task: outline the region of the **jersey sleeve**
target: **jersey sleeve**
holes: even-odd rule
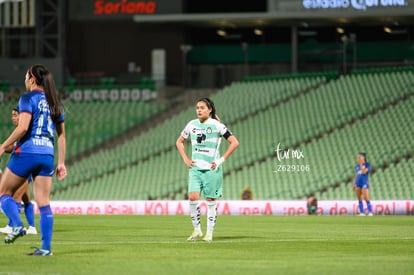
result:
[[[21,113],[23,112],[32,113],[32,105],[30,103],[30,97],[24,95],[20,97],[18,105],[18,112]]]
[[[225,138],[227,138],[233,134],[231,132],[223,123],[219,122],[218,126],[218,130],[221,136],[225,136]]]
[[[59,118],[56,122],[56,124],[60,123],[65,121],[64,116],[64,114],[62,113]]]
[[[181,137],[184,137],[182,138],[187,139],[189,137],[191,128],[191,122],[189,122],[185,127],[181,133]]]
[[[357,175],[361,175],[362,173],[360,166],[357,164],[355,167],[355,171]]]

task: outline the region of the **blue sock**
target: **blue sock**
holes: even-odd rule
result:
[[[29,202],[29,203],[25,205],[25,214],[27,221],[29,225],[30,226],[34,227],[35,226],[34,219],[34,210],[32,202]]]
[[[40,214],[40,230],[42,238],[42,249],[45,249],[51,251],[51,245],[53,229],[54,218],[53,215],[50,205],[49,205],[44,206],[39,208]]]
[[[17,210],[18,208],[18,212],[20,215],[22,204],[20,202],[16,202]]]
[[[4,195],[0,196],[0,201],[3,211],[9,219],[10,220],[13,227],[18,226],[23,226],[23,222],[21,220],[15,200],[9,195]]]
[[[372,213],[372,207],[370,201],[366,201],[367,207],[369,213]]]
[[[17,210],[18,208],[18,212],[20,215],[21,207],[21,203],[16,202]],[[13,223],[12,223],[11,219],[9,219],[8,226],[13,227]]]
[[[364,214],[363,201],[358,201],[360,214]]]

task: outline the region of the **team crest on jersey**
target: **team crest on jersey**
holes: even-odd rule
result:
[[[212,128],[210,127],[209,126],[206,130],[207,135],[208,134],[211,134],[212,132]]]

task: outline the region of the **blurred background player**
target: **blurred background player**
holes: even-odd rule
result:
[[[316,215],[317,213],[318,207],[318,203],[317,198],[313,195],[315,194],[311,194],[308,198],[306,203],[307,205],[308,216],[309,215]]]
[[[371,168],[370,164],[367,161],[366,157],[366,153],[360,152],[357,158],[357,163],[355,167],[356,174],[354,181],[355,183],[354,188],[358,199],[359,213],[360,216],[365,216],[363,204],[363,200],[365,199],[368,211],[368,215],[371,216],[373,215],[372,208],[369,198],[369,176]]]
[[[253,194],[250,188],[248,187],[250,186],[246,186],[243,190],[240,196],[242,200],[253,200]]]
[[[28,225],[29,225],[27,229],[26,234],[37,234],[37,231],[35,227],[34,216],[34,207],[31,201],[30,195],[29,180],[27,179],[25,183],[16,191],[13,197],[18,207],[19,212],[21,212],[21,208],[23,207],[25,215]],[[19,113],[17,108],[13,108],[11,115],[11,122],[17,127],[19,118]],[[7,234],[12,233],[12,223],[10,218],[8,224],[4,227],[0,229],[0,233]],[[6,152],[11,153],[13,149],[12,145]],[[1,181],[2,172],[0,168],[0,179]]]
[[[202,98],[197,101],[196,110],[197,118],[189,122],[181,133],[176,142],[177,148],[185,164],[189,169],[189,188],[188,186],[189,197],[190,213],[194,230],[187,240],[194,241],[203,236],[200,223],[200,208],[199,206],[200,192],[202,192],[207,202],[207,232],[203,239],[205,242],[211,242],[213,237],[213,232],[216,222],[217,213],[216,209],[217,199],[222,197],[222,187],[223,173],[221,165],[234,151],[238,147],[239,143],[235,136],[228,130],[226,126],[219,121],[214,104],[209,98]],[[221,141],[222,136],[231,144],[221,158],[219,150]],[[184,142],[190,136],[192,147],[192,155],[190,160],[185,151]]]

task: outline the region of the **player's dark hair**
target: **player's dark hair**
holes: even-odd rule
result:
[[[18,107],[15,107],[11,110],[18,113],[19,113]]]
[[[56,88],[53,77],[51,73],[45,66],[41,65],[34,65],[29,68],[28,72],[30,76],[34,78],[37,85],[43,87],[48,104],[50,109],[51,115],[53,122],[57,121],[63,112],[63,106],[57,94]]]
[[[211,117],[219,121],[220,121],[220,119],[216,112],[216,109],[213,101],[210,99],[206,97],[207,98],[201,98],[196,102],[202,102],[206,103],[207,107],[212,110],[210,114],[210,118]]]

